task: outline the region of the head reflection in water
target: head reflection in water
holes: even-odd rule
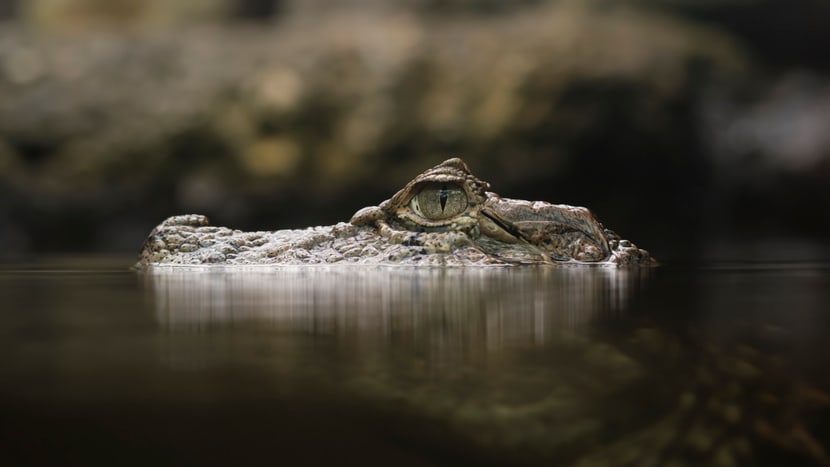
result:
[[[438,268],[294,267],[238,271],[215,268],[157,268],[145,277],[160,325],[172,331],[196,332],[246,323],[260,323],[278,332],[333,335],[366,343],[389,344],[390,338],[401,339],[422,345],[471,345],[495,348],[510,343],[541,344],[566,330],[576,330],[595,317],[623,312],[632,289],[646,276],[647,271],[595,268],[506,270],[502,269]]]

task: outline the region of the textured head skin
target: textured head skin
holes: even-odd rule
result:
[[[615,265],[632,264],[654,265],[649,254],[604,228],[586,208],[508,199],[488,191],[490,184],[474,176],[462,159],[452,158],[420,174],[389,199],[379,204],[361,209],[347,223],[296,230],[281,230],[270,232],[245,232],[209,225],[206,217],[194,214],[171,217],[155,228],[146,241],[139,260],[139,266],[170,264],[230,264],[247,265],[332,263],[483,266],[488,265],[580,263]]]

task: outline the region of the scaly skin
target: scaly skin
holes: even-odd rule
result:
[[[232,264],[241,265],[346,263],[373,264],[442,265],[582,264],[619,265],[655,265],[649,253],[603,227],[586,208],[509,199],[488,191],[490,184],[474,176],[461,159],[452,158],[422,173],[389,199],[379,204],[359,210],[348,223],[294,230],[247,232],[209,225],[207,218],[198,214],[169,217],[151,232],[140,255],[139,265],[166,264]]]

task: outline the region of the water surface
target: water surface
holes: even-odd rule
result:
[[[830,424],[830,382],[823,363],[829,343],[830,265],[812,263],[716,264],[705,267],[661,267],[656,269],[560,268],[400,268],[391,267],[159,268],[145,272],[129,271],[130,258],[79,258],[6,266],[0,269],[0,404],[0,465],[252,465],[345,463],[405,465],[826,465]]]

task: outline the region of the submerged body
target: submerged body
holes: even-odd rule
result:
[[[168,218],[151,232],[140,255],[140,265],[165,264],[237,264],[242,265],[342,263],[430,265],[492,265],[580,263],[613,265],[656,264],[649,254],[601,225],[587,208],[503,198],[489,191],[489,183],[476,178],[461,159],[452,158],[420,174],[392,197],[379,205],[360,209],[348,223],[294,230],[247,232],[209,225],[207,217],[199,215],[185,215]]]

